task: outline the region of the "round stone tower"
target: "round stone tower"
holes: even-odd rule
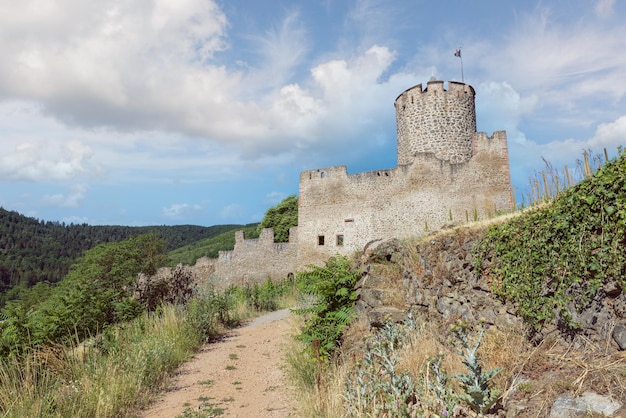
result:
[[[471,86],[464,83],[449,81],[448,90],[444,90],[444,82],[431,78],[424,90],[420,84],[404,91],[395,101],[397,125],[398,157],[398,165],[411,164],[418,153],[433,153],[436,158],[454,164],[468,161],[472,156],[472,138],[476,130],[475,91]]]

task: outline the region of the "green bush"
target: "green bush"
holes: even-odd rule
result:
[[[294,312],[305,316],[305,326],[298,338],[311,346],[314,342],[320,346],[315,348],[311,354],[317,357],[328,358],[332,355],[340,344],[342,331],[357,315],[354,307],[356,299],[354,288],[359,276],[359,271],[352,269],[351,262],[347,257],[337,255],[327,261],[325,267],[308,266],[309,270],[297,273],[297,284],[300,291],[314,298],[313,306],[298,309]]]
[[[55,287],[40,284],[25,292],[19,300],[10,301],[2,312],[3,320],[0,324],[0,353],[17,352],[44,344],[66,343],[77,338],[82,339],[96,334],[111,324],[132,319],[142,312],[141,306],[131,299],[133,286],[139,272],[153,275],[163,261],[164,241],[151,234],[136,237],[117,243],[108,243],[102,244],[86,252],[71,268],[67,276]]]
[[[202,337],[203,341],[209,341],[219,334],[220,326],[233,327],[239,323],[239,319],[235,312],[234,308],[236,299],[233,297],[233,293],[223,292],[219,292],[214,289],[199,289],[197,293],[187,306],[187,319],[194,332]]]
[[[495,292],[504,299],[515,303],[520,314],[537,330],[557,316],[560,322],[571,329],[579,327],[574,318],[593,302],[599,289],[609,282],[626,289],[626,253],[623,249],[626,245],[626,153],[622,152],[620,157],[607,163],[592,176],[558,195],[550,204],[531,211],[500,225],[491,226],[476,251],[476,266],[479,271],[490,278]]]
[[[190,357],[205,341],[215,338],[221,331],[238,323],[232,297],[211,289],[200,289],[188,305],[162,305],[153,312],[145,312],[131,321],[110,326],[102,333],[73,348],[59,346],[38,348],[9,357],[0,358],[0,416],[15,417],[108,417],[135,416],[137,407],[146,404],[151,393],[161,387],[167,376]]]
[[[263,219],[257,229],[259,233],[265,228],[273,228],[274,232],[274,242],[289,242],[289,229],[298,225],[298,199],[294,194],[286,198],[276,206],[268,209]]]

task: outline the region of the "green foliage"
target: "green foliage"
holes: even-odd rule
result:
[[[417,399],[416,394],[418,389],[415,381],[407,371],[399,371],[397,366],[402,362],[398,350],[407,343],[409,335],[416,331],[416,323],[411,319],[404,325],[388,323],[372,338],[368,341],[363,358],[351,371],[346,379],[345,397],[348,416],[374,416],[409,417],[416,408]]]
[[[499,391],[491,386],[490,380],[503,369],[495,368],[487,371],[483,371],[480,361],[480,357],[477,352],[480,347],[487,325],[482,322],[478,324],[478,334],[472,343],[468,334],[470,328],[468,323],[458,322],[451,328],[451,332],[454,338],[453,343],[457,350],[457,353],[463,358],[463,362],[468,372],[463,374],[459,374],[454,376],[460,382],[463,393],[458,394],[458,398],[466,403],[476,412],[480,414],[486,413],[495,403],[500,395]]]
[[[197,297],[193,298],[187,307],[187,314],[188,322],[192,328],[194,333],[200,336],[204,342],[209,341],[219,334],[219,326],[233,327],[239,323],[239,318],[235,313],[235,305],[236,299],[234,292],[219,292],[212,288],[205,288],[198,291]]]
[[[577,329],[576,315],[590,305],[602,287],[609,282],[626,289],[626,253],[623,249],[626,244],[626,153],[622,152],[620,157],[607,163],[593,175],[558,195],[550,204],[528,212],[503,224],[491,226],[476,252],[476,265],[481,273],[490,277],[495,292],[504,299],[515,303],[520,314],[537,330],[557,316],[558,321],[571,329]]]
[[[258,223],[251,224],[237,227],[209,238],[203,239],[179,248],[168,253],[169,265],[172,267],[180,263],[187,265],[194,265],[198,259],[202,257],[217,258],[220,251],[233,250],[235,242],[235,231],[243,230],[246,238],[251,239],[258,237],[257,227]]]
[[[39,220],[0,208],[0,283],[0,308],[9,300],[22,298],[21,292],[39,282],[57,283],[68,273],[71,265],[87,250],[104,243],[119,242],[129,238],[149,233],[154,233],[164,240],[169,251],[230,231],[241,229],[243,225],[222,225],[207,227],[190,225],[133,227],[123,226],[92,226],[85,224],[68,224]]]
[[[255,283],[248,283],[241,289],[244,298],[248,307],[258,312],[265,311],[273,311],[278,309],[279,305],[279,299],[289,293],[293,288],[293,280],[289,278],[279,281],[274,281],[269,277],[263,284]]]
[[[274,228],[274,242],[289,242],[289,229],[298,225],[298,198],[294,195],[290,195],[277,205],[267,210],[266,214],[261,222],[258,226],[258,232],[265,228]]]
[[[319,344],[319,353],[316,348],[312,354],[321,358],[327,358],[332,355],[340,343],[342,330],[354,319],[356,313],[354,306],[356,298],[354,288],[359,276],[359,272],[351,267],[351,262],[347,257],[338,255],[327,260],[325,267],[309,266],[309,271],[299,272],[297,276],[297,284],[302,293],[312,296],[314,301],[312,306],[299,309],[294,312],[305,316],[305,326],[299,337],[304,343],[311,344],[315,341]]]
[[[42,349],[7,358],[0,358],[0,415],[10,417],[112,417],[135,416],[137,407],[147,404],[149,394],[160,388],[167,375],[189,359],[205,340],[214,338],[223,328],[236,322],[236,313],[232,311],[224,312],[224,294],[207,290],[206,292],[198,292],[189,306],[171,305],[163,306],[155,312],[145,313],[130,322],[109,327],[103,333],[72,349],[64,347]],[[228,324],[222,323],[222,319],[227,319]]]
[[[135,237],[118,243],[102,244],[88,251],[71,269],[67,276],[55,287],[40,284],[25,292],[21,299],[9,302],[3,311],[4,320],[0,325],[0,350],[4,352],[17,351],[43,344],[62,343],[74,338],[82,339],[103,330],[109,324],[131,319],[141,313],[141,305],[131,300],[133,285],[138,273],[154,274],[163,261],[164,241],[152,234]]]

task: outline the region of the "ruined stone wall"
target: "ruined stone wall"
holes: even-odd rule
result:
[[[475,90],[465,83],[449,82],[447,91],[443,81],[431,80],[423,91],[421,84],[406,90],[395,101],[398,135],[398,167],[349,175],[344,165],[302,172],[300,176],[299,205],[297,239],[290,239],[290,244],[274,244],[267,231],[257,240],[246,240],[238,234],[234,251],[221,253],[216,268],[216,274],[222,278],[236,282],[268,277],[283,277],[309,264],[321,265],[334,254],[351,255],[372,241],[387,238],[403,238],[419,236],[452,223],[459,223],[491,217],[497,212],[511,210],[512,201],[506,133],[502,131],[495,132],[491,138],[484,133],[476,133]]]
[[[261,282],[270,277],[278,281],[296,272],[297,236],[297,228],[291,228],[288,243],[274,243],[274,230],[272,228],[263,229],[258,239],[245,239],[243,231],[236,232],[236,241],[233,251],[220,251],[218,259],[215,265],[215,274],[220,285],[237,284],[244,284],[253,281]]]
[[[417,154],[413,159],[413,163],[390,169],[348,175],[345,166],[306,171],[300,175],[298,267],[308,264],[320,264],[336,253],[350,255],[361,249],[370,241],[392,237],[399,238],[416,237],[450,223],[459,223],[491,217],[498,211],[509,211],[512,204],[508,157],[505,132],[500,131],[489,137],[483,133],[473,134],[470,144],[477,152],[468,162],[456,164],[441,160],[432,154]]]
[[[421,84],[406,90],[395,100],[398,136],[398,164],[397,168],[348,175],[345,165],[302,172],[300,177],[298,266],[323,263],[328,257],[337,253],[349,255],[361,249],[370,241],[391,237],[402,238],[418,236],[451,223],[459,223],[491,217],[498,211],[512,210],[512,201],[506,132],[497,130],[490,138],[486,133],[476,133],[475,90],[464,83],[448,82],[448,90],[444,90],[444,82],[432,79],[423,90]]]
[[[417,153],[432,153],[439,159],[453,163],[467,162],[472,156],[472,136],[476,131],[475,92],[472,87],[463,83],[449,82],[449,89],[445,90],[443,81],[432,80],[427,83],[427,87],[423,91],[421,83],[405,91],[397,98],[394,105],[396,110],[398,150],[398,165],[411,164]]]

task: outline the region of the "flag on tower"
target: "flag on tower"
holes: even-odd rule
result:
[[[461,58],[461,49],[459,48],[457,48],[454,53],[454,56],[457,57]]]

